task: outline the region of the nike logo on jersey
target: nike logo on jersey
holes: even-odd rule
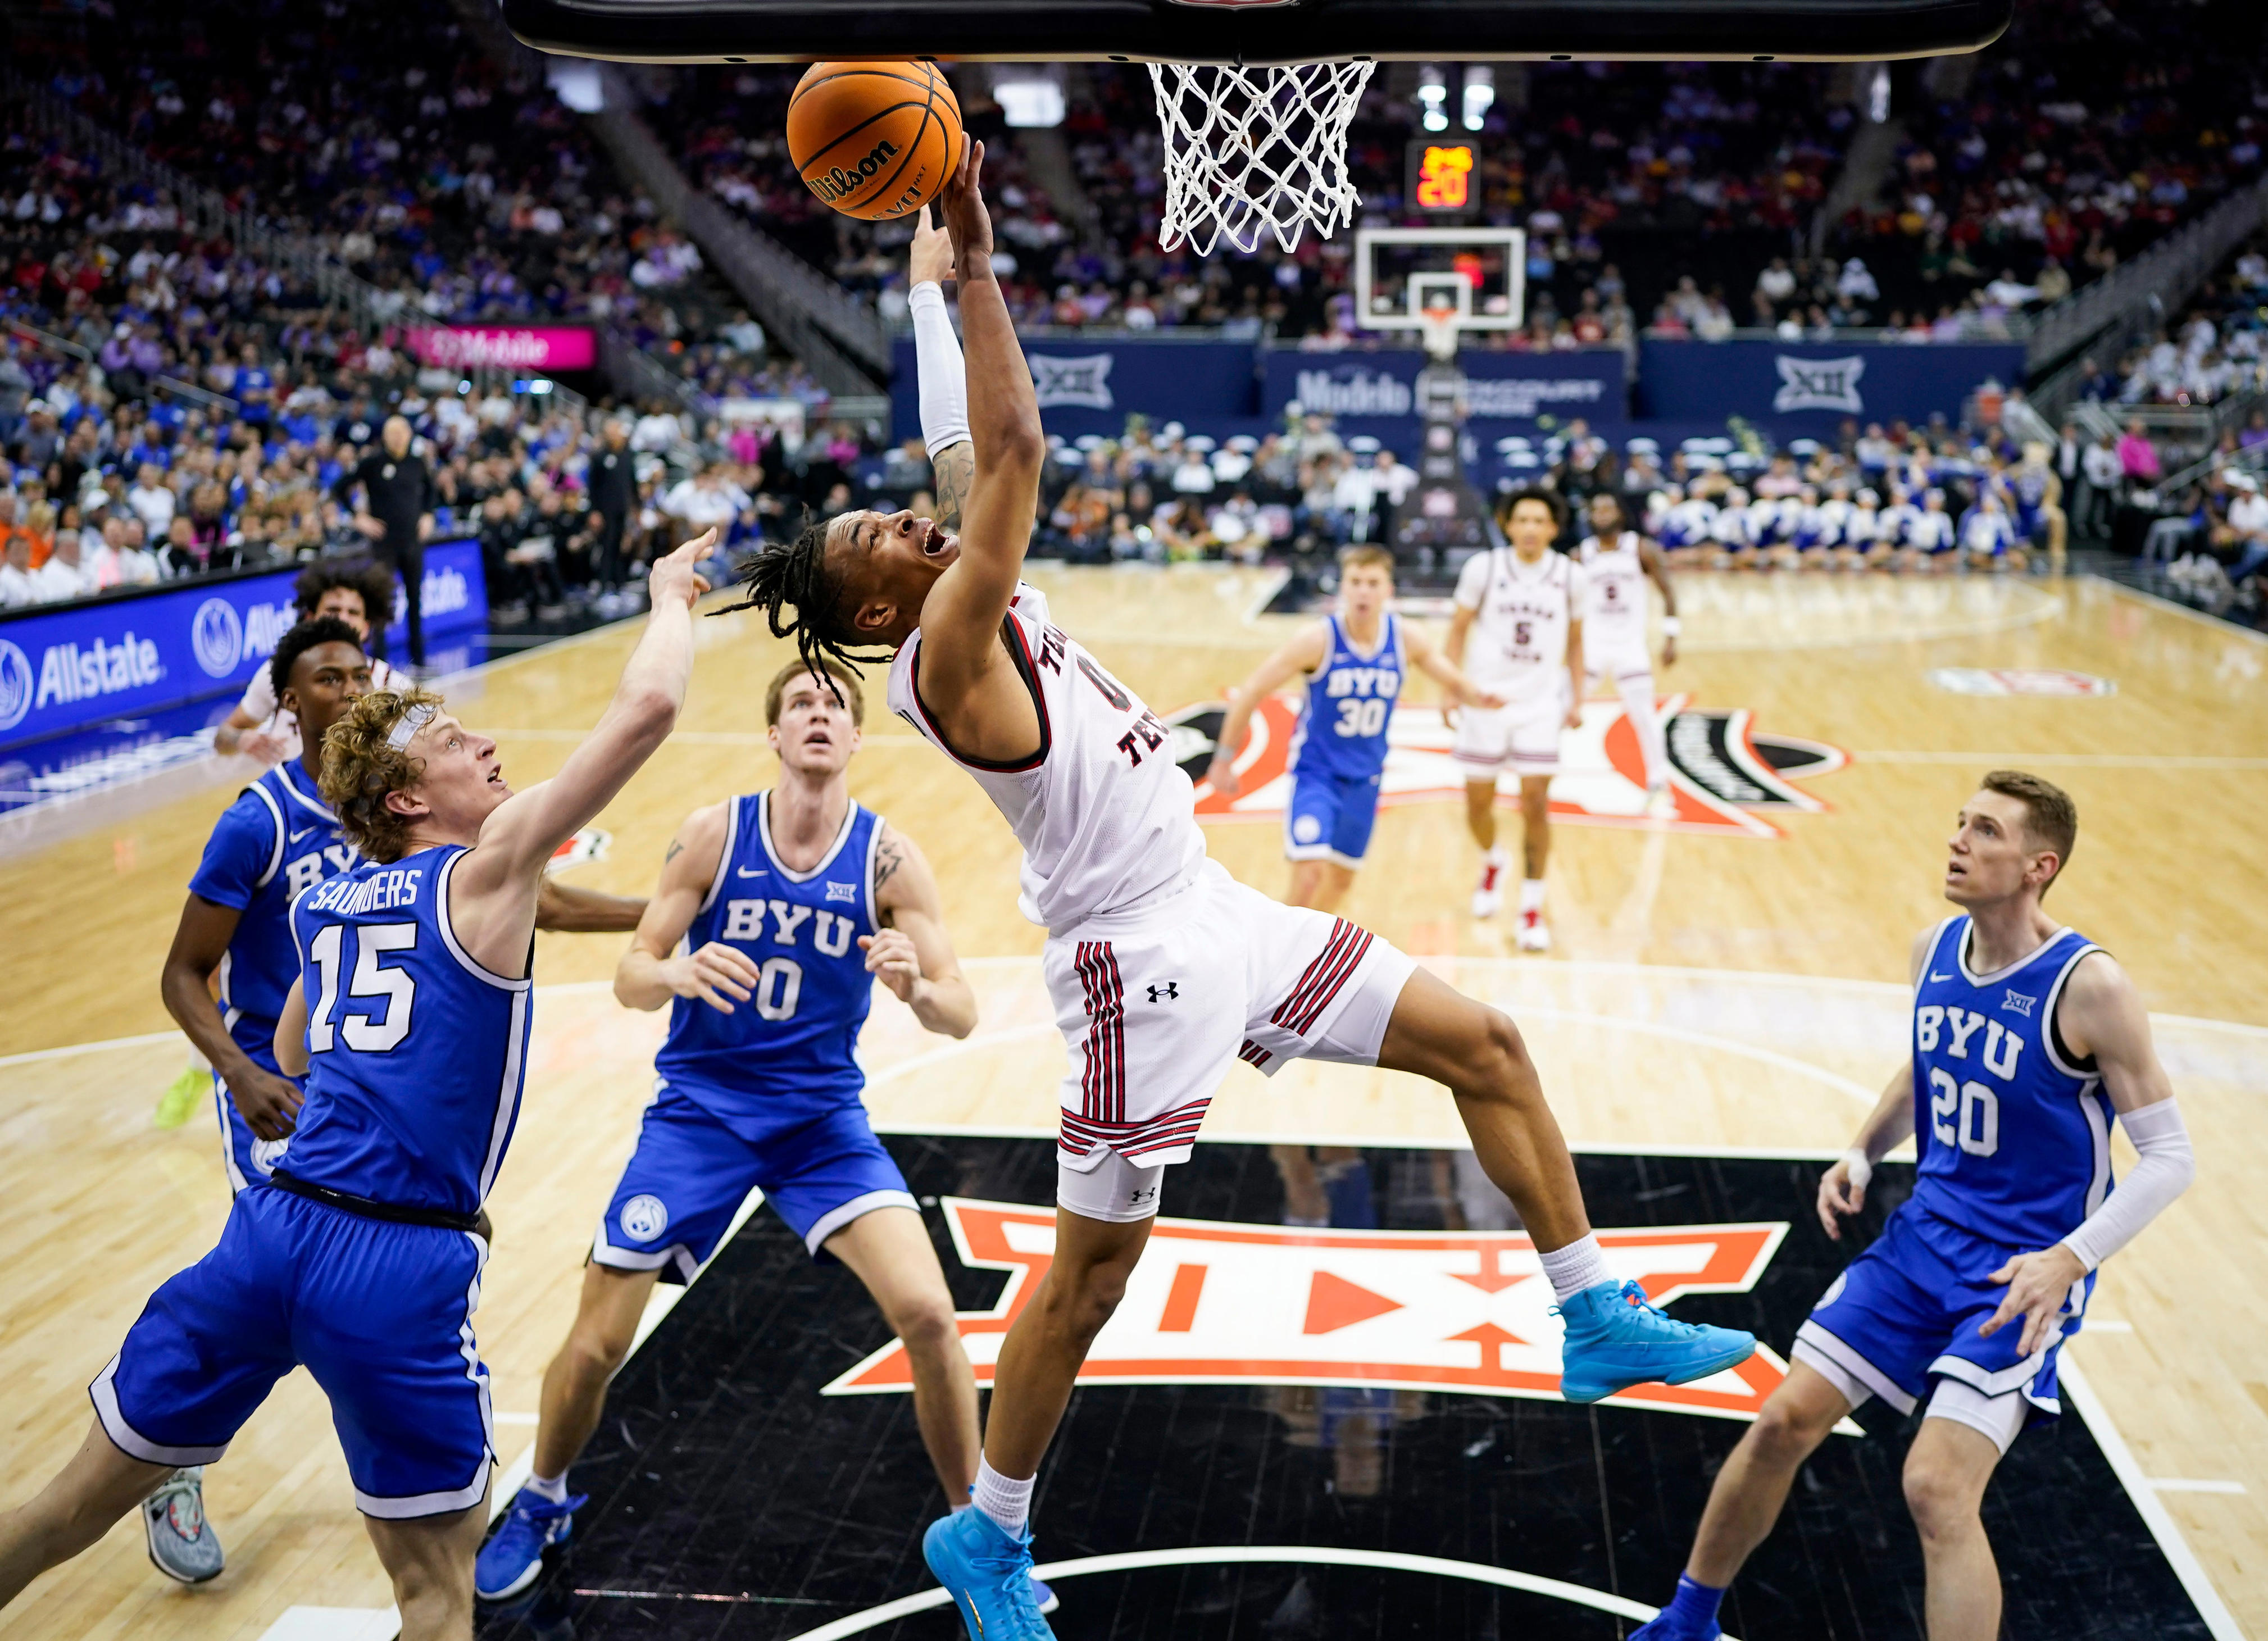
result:
[[[1928,978],[1933,982],[1941,982],[1950,981],[1952,976],[1933,972]]]
[[[295,843],[315,829],[312,825],[291,832],[289,835],[289,842]]]
[[[770,875],[767,869],[754,869],[743,867],[736,869],[736,875],[744,878],[763,877]]]

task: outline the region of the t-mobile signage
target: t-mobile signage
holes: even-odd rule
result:
[[[421,363],[430,365],[466,370],[482,368],[556,372],[594,369],[597,357],[595,334],[589,328],[558,327],[419,327],[408,332],[408,348]]]

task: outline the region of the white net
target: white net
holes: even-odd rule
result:
[[[1256,250],[1263,233],[1271,233],[1286,253],[1295,249],[1304,228],[1312,224],[1324,238],[1352,222],[1359,198],[1345,162],[1348,129],[1375,64],[1367,60],[1258,67],[1212,63],[1149,65],[1163,131],[1166,191],[1160,244],[1167,250],[1187,242],[1201,255],[1210,254],[1221,239],[1245,254]]]

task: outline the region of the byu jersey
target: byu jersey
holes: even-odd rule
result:
[[[302,1180],[376,1202],[462,1213],[476,1212],[491,1188],[511,1137],[522,1090],[531,1019],[532,980],[501,977],[481,966],[459,945],[448,915],[449,878],[466,849],[453,844],[419,850],[389,865],[366,862],[298,897],[290,912],[308,1007],[306,1096],[288,1157],[290,1172]]]
[[[739,950],[759,971],[751,998],[727,1015],[697,998],[675,998],[666,1041],[656,1057],[656,1071],[669,1085],[754,1140],[762,1133],[797,1127],[858,1098],[865,1079],[856,1056],[857,1040],[869,1012],[873,983],[857,941],[880,930],[874,890],[875,856],[884,827],[880,816],[852,802],[827,854],[808,871],[795,872],[784,864],[772,843],[769,792],[734,798],[728,811],[726,835],[715,879],[684,938],[688,951],[718,941]]]
[[[1020,585],[1000,632],[1010,662],[1036,708],[1041,743],[1033,756],[1010,763],[976,760],[956,752],[921,698],[919,629],[899,648],[890,668],[887,699],[890,708],[973,777],[1006,819],[1023,850],[1018,905],[1027,918],[1060,934],[1100,916],[1136,913],[1162,902],[1191,885],[1205,858],[1205,842],[1195,818],[1194,787],[1174,760],[1171,732],[1151,710],[1049,621],[1044,599],[1035,589]]]
[[[349,869],[358,857],[302,766],[287,762],[271,769],[239,795],[217,824],[189,887],[200,899],[239,911],[239,921],[216,975],[219,1006],[231,1037],[260,1067],[275,1071],[273,1044],[277,1015],[300,967],[288,917],[292,901],[303,890]]]
[[[1381,644],[1366,656],[1353,646],[1336,615],[1326,618],[1327,654],[1322,666],[1313,674],[1287,765],[1293,773],[1366,781],[1381,774],[1388,748],[1388,731],[1407,669],[1398,615],[1387,613]]]
[[[1970,968],[1970,920],[1959,915],[1940,925],[1916,990],[1913,1034],[1914,1095],[1919,1162],[1912,1201],[1928,1212],[1999,1243],[2037,1251],[2062,1240],[2099,1206],[2111,1186],[2109,1139],[2112,1111],[2092,1060],[2075,1062],[2059,1038],[2055,1017],[2062,990],[2079,960],[2099,948],[2066,929],[2007,968],[1980,976]]]
[[[1469,559],[1460,571],[1454,602],[1475,614],[1462,670],[1473,683],[1504,696],[1510,706],[1529,708],[1557,698],[1564,684],[1570,624],[1581,619],[1586,596],[1586,573],[1569,556],[1548,549],[1533,563],[1523,563],[1511,548],[1498,548]]]

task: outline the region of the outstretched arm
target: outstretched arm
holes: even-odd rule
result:
[[[977,1012],[972,989],[960,968],[945,925],[940,894],[929,864],[909,837],[887,828],[877,847],[875,869],[877,912],[883,927],[880,934],[859,938],[866,968],[909,1006],[925,1030],[959,1039],[967,1037],[976,1023]]]
[[[967,740],[966,750],[984,757],[1001,741],[1037,743],[1037,711],[1012,674],[998,634],[1018,584],[1035,516],[1039,477],[1047,451],[1032,377],[990,264],[992,232],[978,185],[984,145],[975,143],[942,197],[954,250],[964,337],[974,472],[963,511],[959,556],[931,589],[922,612],[921,688],[927,704]],[[976,697],[989,674],[1004,681],[991,701]]]
[[[952,238],[932,216],[934,206],[923,207],[909,253],[909,309],[915,336],[920,413],[924,445],[932,464],[937,526],[949,534],[961,530],[964,504],[974,473],[975,454],[969,428],[965,363],[941,288],[944,281],[954,276]]]
[[[1231,694],[1206,778],[1217,794],[1232,798],[1237,795],[1240,784],[1233,762],[1242,746],[1252,714],[1262,701],[1295,676],[1316,672],[1326,662],[1327,624],[1317,622],[1283,644]]]
[[[1505,705],[1504,697],[1474,684],[1433,643],[1430,637],[1417,628],[1405,624],[1403,628],[1405,647],[1411,663],[1441,686],[1449,699],[1460,704],[1491,709]]]
[[[715,544],[714,530],[692,539],[654,565],[650,578],[652,614],[607,710],[592,732],[572,751],[556,776],[511,797],[486,819],[478,842],[454,872],[448,916],[467,953],[500,975],[519,970],[534,925],[542,870],[561,844],[599,813],[664,741],[674,727],[688,687],[693,654],[691,607],[707,586],[694,568]]]
[[[648,901],[643,897],[617,895],[560,882],[547,872],[540,883],[535,926],[540,930],[559,932],[628,932],[637,928]]]

